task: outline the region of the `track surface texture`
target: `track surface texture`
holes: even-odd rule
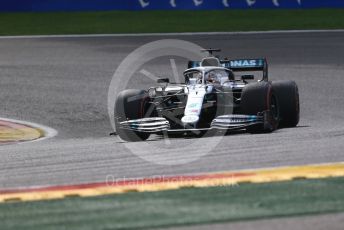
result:
[[[256,168],[344,161],[344,129],[342,125],[344,121],[344,94],[343,87],[344,65],[344,32],[335,33],[304,33],[248,35],[236,35],[148,37],[41,38],[21,39],[0,39],[0,62],[1,86],[0,116],[35,122],[57,129],[60,134],[54,138],[41,142],[18,145],[5,145],[0,147],[0,185],[1,189],[32,186],[81,183],[104,181],[109,174],[117,178],[127,178],[162,175],[186,174]],[[301,106],[301,119],[298,128],[282,129],[270,134],[251,135],[243,134],[204,138],[203,145],[220,141],[212,151],[198,160],[190,163],[170,166],[154,164],[144,160],[131,153],[123,142],[117,137],[107,135],[112,131],[107,111],[107,98],[108,88],[113,74],[120,63],[129,53],[145,43],[166,38],[175,38],[193,42],[203,47],[219,47],[232,58],[251,57],[266,57],[270,64],[270,79],[294,79],[299,86]],[[153,152],[149,149],[141,149],[147,154],[158,157],[173,151],[173,158],[185,159],[191,156],[199,150],[195,148],[185,152],[177,153],[171,146],[182,146],[195,140],[184,138],[173,138],[165,152]],[[146,68],[155,74],[170,75],[171,69],[170,63],[166,60],[151,61]],[[134,81],[133,86],[145,88],[152,83],[143,74]],[[155,144],[165,142],[154,136],[149,141]],[[186,63],[177,63],[178,71],[182,72]],[[129,143],[139,149],[143,143]]]

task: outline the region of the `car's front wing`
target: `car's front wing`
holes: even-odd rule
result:
[[[170,129],[170,125],[168,121],[165,118],[161,117],[154,117],[150,118],[146,118],[131,120],[120,122],[119,125],[121,129],[127,129],[140,132],[159,133],[157,132],[167,131]]]
[[[231,130],[244,129],[250,126],[258,125],[260,124],[265,125],[270,112],[268,111],[261,113],[257,115],[241,115],[237,114],[223,115],[216,117],[211,123],[210,128],[200,128],[202,129],[195,128],[173,129],[170,128],[169,121],[163,117],[158,117],[146,118],[124,121],[119,123],[121,129],[128,129],[139,132],[157,133],[166,132],[176,133],[181,132],[190,132],[205,131],[213,129],[224,130]]]
[[[218,129],[230,129],[245,128],[245,127],[264,123],[264,115],[246,115],[232,114],[230,115],[225,115],[219,116],[214,119],[211,124],[211,128]]]

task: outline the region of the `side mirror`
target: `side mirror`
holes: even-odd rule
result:
[[[169,83],[169,81],[170,83],[169,78],[161,78],[157,80],[157,83]]]
[[[254,80],[254,75],[242,75],[241,78],[243,81],[250,80]]]

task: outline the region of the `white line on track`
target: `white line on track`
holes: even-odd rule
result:
[[[131,37],[154,36],[191,36],[200,35],[200,36],[204,35],[208,36],[225,35],[248,35],[271,34],[289,34],[312,33],[338,33],[344,32],[344,29],[337,29],[333,30],[283,30],[261,31],[249,31],[227,32],[194,32],[172,33],[141,33],[119,34],[85,34],[77,35],[79,34],[61,35],[40,35],[18,36],[0,36],[0,39],[26,39],[47,38],[81,38],[104,37]]]
[[[46,139],[51,138],[57,135],[58,133],[58,131],[50,127],[49,127],[39,124],[27,121],[16,120],[14,119],[4,118],[0,117],[0,120],[10,122],[16,123],[29,126],[33,128],[37,128],[43,131],[44,132],[44,136],[35,140],[22,142],[21,142],[17,144],[22,144],[32,142],[41,141]]]

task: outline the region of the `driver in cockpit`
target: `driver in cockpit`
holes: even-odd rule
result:
[[[206,76],[206,82],[208,83],[219,84],[220,82],[219,78],[215,72],[209,72]]]

